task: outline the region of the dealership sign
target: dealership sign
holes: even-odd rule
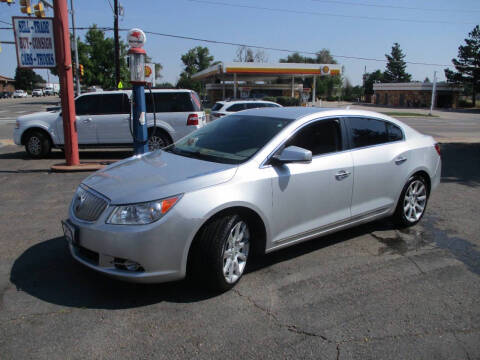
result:
[[[18,17],[12,17],[12,21],[14,28],[17,58],[18,67],[25,68],[51,68],[56,67],[55,51],[55,47],[53,29],[53,18],[40,18]]]

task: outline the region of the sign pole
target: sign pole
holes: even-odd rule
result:
[[[63,123],[65,153],[67,166],[75,166],[80,165],[78,147],[78,138],[75,123],[75,110],[71,53],[69,27],[68,26],[68,15],[67,0],[54,0],[54,27],[56,50],[56,59],[60,81],[61,99]]]

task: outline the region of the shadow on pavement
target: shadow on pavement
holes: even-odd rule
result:
[[[123,149],[121,150],[80,150],[79,154],[80,156],[80,160],[91,160],[114,159],[122,159],[133,155],[132,151]],[[24,151],[5,152],[0,154],[0,160],[5,159],[15,159],[29,161],[39,162],[49,160],[65,160],[65,155],[63,151],[57,150],[53,150],[49,155],[49,156],[43,159],[34,159],[28,156],[28,154]],[[16,151],[19,147],[14,147]]]
[[[67,247],[64,237],[58,237],[35,245],[26,250],[14,263],[10,276],[10,281],[19,289],[44,301],[64,306],[105,309],[118,309],[133,308],[148,305],[165,301],[170,302],[187,303],[201,301],[218,295],[186,280],[161,284],[139,284],[129,283],[109,278],[90,269],[76,262],[71,256]],[[388,222],[383,221],[369,224],[296,245],[252,260],[247,269],[247,273],[254,272],[277,263],[292,259],[303,255],[370,232],[380,230],[393,229]]]
[[[445,183],[455,182],[470,186],[480,186],[480,143],[446,143],[441,144],[442,164],[442,176],[441,181]]]

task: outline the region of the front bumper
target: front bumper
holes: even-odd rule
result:
[[[108,206],[96,222],[89,223],[76,219],[71,208],[69,221],[78,230],[75,242],[69,241],[68,244],[71,254],[77,261],[90,268],[111,277],[126,281],[144,283],[156,283],[177,280],[184,278],[186,273],[186,261],[189,247],[193,234],[193,225],[179,214],[176,206],[159,221],[146,225],[118,225],[106,224],[105,221],[113,210],[113,206]],[[140,270],[127,270],[120,263],[124,261],[139,264]]]
[[[13,136],[13,140],[16,145],[22,145],[21,142],[21,129],[14,128]]]

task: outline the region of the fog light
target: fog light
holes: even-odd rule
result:
[[[138,263],[127,259],[119,258],[114,258],[113,265],[114,263],[115,268],[122,270],[137,272],[141,272],[144,271],[143,267]]]

